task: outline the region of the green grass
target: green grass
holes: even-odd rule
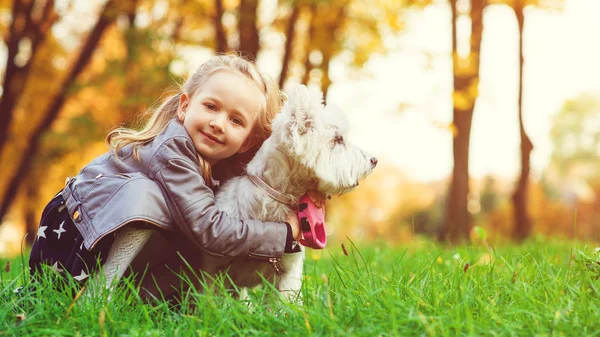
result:
[[[596,261],[594,247],[583,244],[537,239],[520,246],[510,245],[491,248],[473,246],[445,247],[426,241],[413,242],[404,248],[391,248],[373,245],[356,248],[348,241],[344,242],[348,255],[344,254],[339,245],[331,245],[323,252],[308,251],[303,292],[304,306],[275,301],[268,286],[251,292],[250,304],[236,300],[229,295],[191,292],[177,308],[163,302],[148,304],[140,300],[131,282],[114,294],[111,300],[91,300],[83,296],[73,302],[72,294],[54,291],[49,278],[34,291],[17,295],[12,290],[28,281],[20,258],[11,261],[10,271],[2,269],[0,319],[0,336],[193,336],[266,335],[366,336],[587,336],[600,336],[600,266]]]

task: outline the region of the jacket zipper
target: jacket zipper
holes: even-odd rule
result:
[[[268,260],[272,265],[276,273],[277,274],[281,274],[280,261],[280,260],[281,259],[272,257],[273,258],[269,258]]]

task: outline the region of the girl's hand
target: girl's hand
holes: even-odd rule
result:
[[[302,235],[300,226],[297,213],[294,213],[290,215],[286,221],[290,224],[292,231],[293,238],[297,241],[301,239]]]

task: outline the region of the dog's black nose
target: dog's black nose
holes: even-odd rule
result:
[[[378,162],[377,158],[373,157],[370,160],[371,163],[374,168],[376,166]]]

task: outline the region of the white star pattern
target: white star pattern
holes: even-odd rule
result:
[[[45,230],[46,230],[48,226],[40,226],[38,230],[37,238],[41,237],[46,238],[45,234]]]
[[[82,270],[80,275],[79,276],[75,276],[74,279],[78,281],[81,281],[87,278],[89,276],[84,272],[86,271]]]
[[[64,270],[58,267],[58,262],[56,262],[51,266],[53,270],[60,273],[60,272],[64,272],[62,271]]]
[[[63,228],[63,226],[65,222],[64,220],[59,226],[59,229],[57,230],[53,230],[53,232],[57,233],[58,237],[58,240],[60,240],[61,234],[67,231]]]

